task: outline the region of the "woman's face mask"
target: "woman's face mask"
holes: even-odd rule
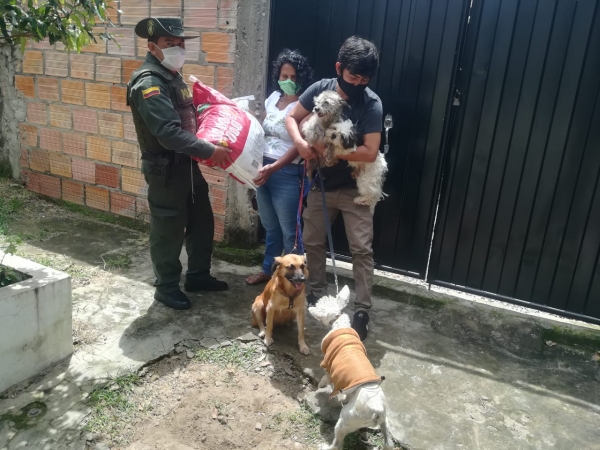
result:
[[[288,79],[283,81],[279,80],[278,83],[282,91],[287,95],[295,95],[298,91],[298,84],[290,79]]]

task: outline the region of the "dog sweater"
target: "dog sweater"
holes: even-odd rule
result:
[[[334,390],[330,397],[332,397],[348,389],[370,382],[379,382],[382,378],[377,375],[372,365],[368,359],[366,350],[355,330],[351,328],[340,328],[327,334],[322,343],[321,350],[325,356],[320,366],[328,372],[334,386]]]

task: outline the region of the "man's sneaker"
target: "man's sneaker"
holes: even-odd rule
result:
[[[154,299],[162,303],[166,306],[178,310],[185,310],[191,308],[191,302],[184,293],[178,290],[173,292],[163,293],[156,291],[154,295]]]
[[[306,296],[306,300],[308,304],[308,306],[315,306],[318,301],[320,298],[315,295],[312,293],[311,293]]]
[[[186,280],[184,286],[185,290],[189,292],[206,291],[223,291],[228,290],[228,285],[225,281],[221,281],[210,275],[208,275],[200,279]]]
[[[366,340],[368,333],[369,314],[365,311],[358,311],[353,315],[352,327],[357,333],[362,341]]]

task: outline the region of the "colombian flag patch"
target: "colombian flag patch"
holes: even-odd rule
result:
[[[155,95],[159,95],[160,93],[160,89],[158,86],[154,86],[152,87],[151,87],[142,91],[143,97],[145,99],[149,98]]]

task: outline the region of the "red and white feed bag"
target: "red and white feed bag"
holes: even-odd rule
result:
[[[248,110],[247,106],[249,97],[231,100],[217,91],[205,85],[194,76],[190,76],[189,80],[193,83],[193,104],[196,109],[198,126],[197,137],[231,149],[230,156],[233,162],[223,167],[232,178],[250,188],[257,189],[252,180],[258,176],[258,171],[262,166],[264,143],[264,132],[259,122]],[[210,161],[197,159],[199,162],[207,166],[211,166]],[[202,105],[206,106],[198,113],[198,107]]]

